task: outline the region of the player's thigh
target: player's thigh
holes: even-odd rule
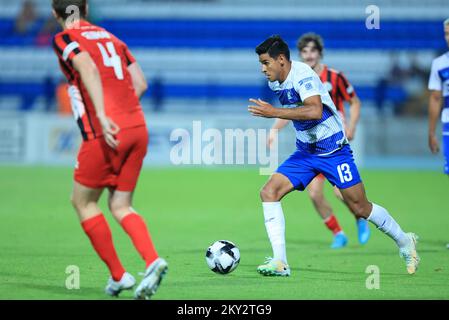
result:
[[[348,145],[328,156],[315,157],[315,164],[331,184],[341,190],[349,188],[360,183],[362,181],[353,157],[351,148]]]
[[[372,204],[368,201],[365,190],[364,186],[365,185],[361,182],[357,184],[348,188],[342,189],[340,191],[345,202],[349,208],[356,216],[361,217],[368,218],[368,217],[372,210]]]
[[[115,190],[125,192],[133,192],[136,186],[143,164],[144,159],[147,153],[148,139],[148,133],[145,126],[129,129],[127,138],[130,139],[131,146],[127,153],[125,158],[121,159],[121,163],[118,171]]]
[[[335,185],[334,188],[334,194],[338,199],[342,201],[344,200],[342,195],[340,189],[338,189]]]
[[[112,186],[115,184],[115,175],[111,163],[111,155],[113,151],[102,138],[87,141],[83,141],[77,156],[77,164],[74,173],[74,180],[80,184],[91,189],[101,189],[105,187]]]
[[[92,217],[99,214],[101,211],[98,206],[98,202],[100,198],[104,188],[90,188],[79,183],[74,180],[73,192],[72,190],[71,200],[73,205],[76,210],[81,221],[83,221]]]
[[[75,181],[74,182],[73,188],[72,192],[71,199],[74,204],[83,205],[85,205],[91,203],[97,203],[100,198],[103,191],[103,188],[91,188],[83,185]]]
[[[294,189],[301,191],[304,191],[310,183],[318,174],[318,170],[314,169],[311,161],[311,157],[298,151],[296,151],[286,160],[279,166],[276,172],[286,177],[290,182]]]
[[[313,199],[315,199],[320,198],[324,196],[323,190],[324,190],[325,177],[322,174],[318,175],[311,181],[307,187],[307,189],[309,196]]]
[[[294,187],[291,182],[287,177],[282,174],[278,173],[274,173],[263,187],[260,193],[262,201],[269,202],[280,201],[285,195],[294,190]]]

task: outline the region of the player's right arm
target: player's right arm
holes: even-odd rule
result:
[[[275,130],[279,130],[278,131],[284,128],[290,121],[291,120],[281,119],[276,119],[270,131],[269,136],[267,142],[268,147],[271,148],[274,141],[277,137],[277,131],[273,131]]]
[[[97,118],[98,118],[102,127],[105,140],[110,147],[115,148],[118,146],[118,142],[115,138],[114,135],[118,133],[119,129],[117,125],[105,115],[103,89],[100,74],[97,67],[91,57],[87,52],[81,52],[72,59],[74,69],[79,73],[82,81],[87,90],[95,108]]]
[[[435,90],[431,90],[429,100],[429,106],[428,110],[429,112],[429,135],[428,137],[429,147],[432,153],[439,153],[439,146],[438,139],[435,134],[438,120],[440,115],[442,104],[442,96],[441,91]]]
[[[441,111],[442,105],[442,83],[438,73],[438,68],[435,59],[432,64],[428,87],[430,91],[429,104],[428,108],[429,116],[429,126],[428,139],[429,147],[432,153],[439,153],[439,145],[438,140],[435,133],[438,120]]]

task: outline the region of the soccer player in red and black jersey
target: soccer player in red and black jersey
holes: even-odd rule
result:
[[[147,88],[147,83],[139,65],[125,44],[106,30],[90,23],[86,19],[88,9],[87,0],[52,0],[53,14],[64,30],[54,37],[53,45],[62,70],[70,84],[69,92],[74,115],[80,129],[83,140],[78,156],[74,176],[74,186],[72,196],[72,202],[81,221],[82,227],[100,258],[106,263],[111,275],[105,290],[108,295],[117,296],[123,290],[132,288],[136,282],[133,276],[126,272],[115,250],[109,226],[98,204],[99,198],[106,187],[109,191],[108,203],[111,213],[130,237],[137,250],[144,260],[146,265],[144,277],[135,292],[135,299],[150,298],[155,292],[167,270],[167,262],[158,256],[143,218],[132,207],[132,198],[147,150],[148,134],[143,111],[139,99]]]
[[[344,124],[347,137],[350,141],[354,139],[357,125],[360,114],[360,101],[353,87],[346,78],[341,71],[330,68],[321,62],[323,56],[324,46],[322,38],[318,35],[314,33],[307,33],[299,38],[297,45],[302,61],[310,66],[316,72],[327,89],[342,118]],[[328,228],[333,233],[334,237],[331,247],[335,249],[346,246],[347,242],[347,238],[334,214],[333,210],[329,203],[326,199],[323,191],[325,179],[323,175],[319,175],[308,185],[308,192],[314,206]],[[368,223],[365,219],[357,219],[358,233],[359,243],[364,244],[368,241],[370,234]],[[290,121],[282,119],[277,119],[272,128],[280,130],[286,126]],[[345,112],[344,103],[349,103],[350,118],[348,123]],[[339,199],[343,200],[342,196],[338,188],[334,187],[334,192]],[[268,141],[269,147],[275,138],[274,134],[271,134]]]

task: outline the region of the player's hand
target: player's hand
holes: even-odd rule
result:
[[[250,105],[248,106],[248,110],[253,116],[269,118],[276,118],[277,109],[267,102],[264,101],[260,99],[250,99],[248,100],[256,105]]]
[[[429,137],[429,147],[432,153],[435,154],[439,152],[439,145],[438,140],[434,134],[430,134]]]
[[[354,139],[355,135],[355,128],[346,128],[346,135],[349,141],[352,141]]]
[[[103,130],[103,134],[106,142],[111,148],[115,149],[119,146],[119,142],[120,141],[116,140],[115,136],[120,130],[117,124],[114,123],[110,118],[106,117],[102,117],[99,119]]]

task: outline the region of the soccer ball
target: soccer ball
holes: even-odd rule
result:
[[[232,242],[225,240],[219,240],[214,243],[207,249],[206,256],[206,260],[207,264],[212,271],[216,273],[223,274],[227,274],[231,272],[236,269],[239,264],[240,260],[240,253],[238,248]]]

